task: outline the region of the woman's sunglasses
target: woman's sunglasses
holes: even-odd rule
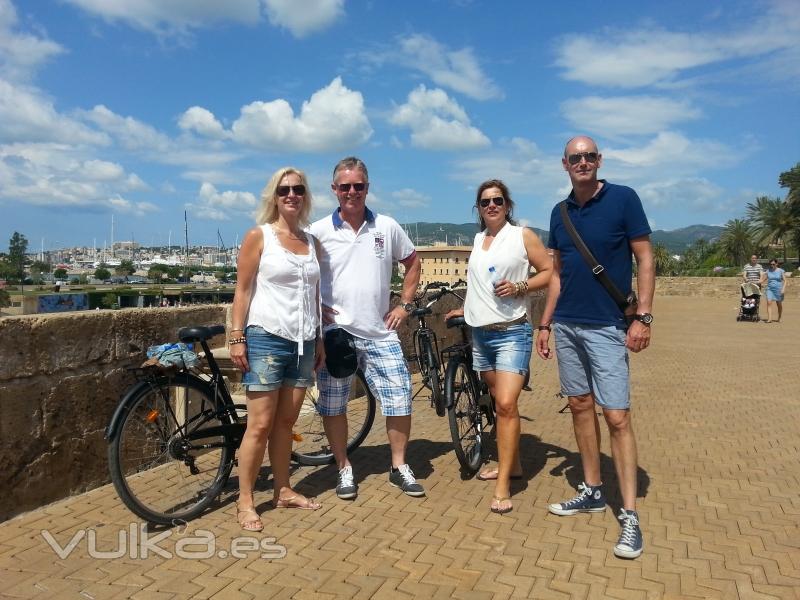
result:
[[[484,198],[479,200],[479,204],[481,208],[486,208],[492,203],[497,207],[503,206],[505,201],[503,197],[495,197],[493,198]]]
[[[304,196],[306,192],[306,187],[301,184],[292,186],[286,185],[277,186],[276,192],[279,197],[283,197],[288,196],[291,190],[293,190],[296,196]]]

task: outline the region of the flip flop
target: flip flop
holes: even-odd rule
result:
[[[482,481],[493,481],[497,479],[498,473],[498,469],[496,468],[487,470],[481,471],[476,475],[476,479]],[[511,474],[510,479],[515,480],[520,480],[524,477],[522,474],[518,475]]]
[[[242,530],[250,532],[259,532],[263,531],[264,527],[260,517],[254,508],[240,509],[237,503],[237,520]],[[242,518],[242,515],[251,515],[255,518]]]
[[[512,511],[513,507],[510,497],[500,497],[494,496],[490,507],[490,511],[496,514],[505,514]],[[508,502],[508,507],[502,507],[503,503]]]
[[[287,498],[274,498],[272,501],[274,508],[281,508],[307,510],[319,510],[322,506],[314,497],[309,498],[298,495],[294,495]]]

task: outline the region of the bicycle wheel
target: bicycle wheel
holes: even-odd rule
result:
[[[232,422],[229,416],[217,413],[212,389],[201,380],[189,375],[179,375],[173,378],[161,377],[154,382],[144,382],[129,398],[109,430],[114,432],[110,440],[108,456],[111,479],[121,500],[133,513],[149,522],[168,526],[194,518],[203,512],[220,493],[232,469],[235,450],[219,427]]]
[[[307,389],[298,419],[293,429],[294,438],[292,458],[301,465],[313,466],[331,464],[335,460],[324,429],[322,418],[317,409],[317,387]],[[348,453],[360,446],[368,434],[373,423],[376,410],[376,400],[366,384],[362,371],[358,369],[351,385],[347,406],[348,433],[347,448]]]
[[[445,415],[445,402],[443,392],[442,392],[438,362],[429,341],[426,340],[424,356],[428,357],[425,359],[427,373],[422,373],[426,379],[431,391],[431,397],[437,416],[441,417]]]
[[[482,460],[482,439],[485,417],[478,404],[478,392],[476,388],[473,372],[461,355],[451,359],[448,363],[445,387],[448,403],[448,418],[455,452],[460,464],[464,470],[473,473],[479,468]]]

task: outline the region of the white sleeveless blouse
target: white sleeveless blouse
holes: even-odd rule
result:
[[[320,270],[313,236],[307,232],[309,253],[305,255],[297,255],[285,249],[279,242],[270,224],[261,225],[263,237],[263,248],[246,325],[257,325],[274,335],[298,342],[298,354],[303,355],[303,341],[315,338],[320,320],[317,292]]]
[[[469,260],[467,279],[468,285],[464,307],[466,323],[473,327],[477,327],[514,320],[526,314],[527,296],[503,298],[495,297],[490,268],[494,266],[498,280],[503,279],[513,282],[528,280],[530,266],[523,239],[523,228],[506,223],[498,233],[488,250],[483,250],[485,231],[476,234]]]

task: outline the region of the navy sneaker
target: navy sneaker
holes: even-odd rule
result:
[[[551,513],[562,516],[574,515],[579,512],[603,512],[606,507],[606,503],[601,486],[589,486],[582,482],[578,487],[578,494],[570,500],[560,503],[549,504],[548,509]]]
[[[392,468],[389,475],[389,483],[394,486],[399,488],[407,495],[414,497],[425,496],[424,488],[417,482],[412,471],[408,465],[404,464],[396,469]]]
[[[618,542],[614,548],[614,554],[618,557],[632,559],[639,557],[643,550],[643,538],[639,524],[637,512],[621,509],[617,518],[621,522],[622,528]]]
[[[352,466],[349,465],[340,470],[338,477],[338,483],[336,489],[336,495],[341,499],[354,499],[357,495],[358,487],[354,481]]]

